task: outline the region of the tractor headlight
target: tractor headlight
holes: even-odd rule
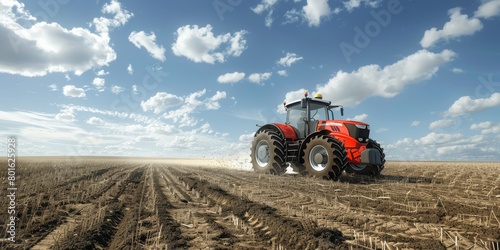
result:
[[[355,126],[360,129],[365,129],[368,127],[366,125],[356,124]]]

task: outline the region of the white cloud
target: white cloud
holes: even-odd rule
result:
[[[483,28],[483,26],[480,20],[476,18],[470,18],[465,14],[461,14],[461,8],[454,8],[449,11],[450,17],[450,21],[444,24],[443,28],[440,31],[436,28],[431,28],[430,30],[426,30],[422,39],[420,43],[423,48],[428,48],[432,46],[442,39],[447,41],[450,39],[456,38],[467,35],[472,35]]]
[[[463,136],[463,135],[459,133],[450,134],[448,133],[438,133],[432,132],[427,135],[419,139],[416,139],[415,142],[416,145],[430,145],[441,144],[449,142],[456,141],[464,137]]]
[[[470,128],[472,130],[481,130],[481,133],[484,134],[495,134],[500,133],[500,123],[496,123],[489,121],[485,121],[487,122],[483,122],[476,124],[472,124]]]
[[[238,82],[244,78],[245,77],[245,73],[239,72],[234,72],[232,73],[227,73],[219,76],[217,79],[218,82],[223,84],[228,83],[234,83]]]
[[[62,109],[61,112],[55,115],[55,119],[59,121],[67,122],[71,122],[76,121],[75,117],[75,113],[74,110],[70,109]]]
[[[67,85],[63,87],[63,94],[66,96],[77,98],[81,98],[86,97],[85,90],[82,88],[78,88],[73,85]]]
[[[119,94],[119,93],[124,91],[124,88],[120,86],[115,85],[111,87],[111,92],[115,94]]]
[[[220,104],[219,101],[226,98],[226,92],[217,91],[215,95],[205,100],[205,107],[209,110],[217,110],[220,108]]]
[[[310,27],[311,26],[319,26],[322,18],[327,17],[332,14],[332,12],[328,4],[328,0],[307,0],[307,5],[303,7],[303,12],[306,19]]]
[[[482,122],[478,124],[475,124],[477,123],[471,125],[470,129],[473,130],[481,130],[491,128],[493,126],[493,122],[489,121],[485,121],[487,122]]]
[[[278,75],[286,77],[284,76],[288,76],[288,74],[286,70],[280,70],[276,73],[278,73]]]
[[[272,17],[273,11],[274,11],[274,7],[278,1],[279,0],[262,0],[262,2],[255,7],[250,9],[255,13],[257,14],[261,14],[266,11],[267,11],[267,14],[265,20],[265,26],[270,28],[274,20]]]
[[[102,9],[102,13],[109,14],[114,14],[114,17],[110,19],[110,18],[101,17],[99,18],[94,18],[93,23],[96,29],[96,31],[100,33],[100,35],[109,39],[109,35],[108,35],[110,28],[114,28],[119,27],[125,24],[134,14],[126,10],[122,9],[121,3],[116,0],[111,0],[110,4],[105,4]]]
[[[132,66],[130,63],[127,67],[127,70],[128,74],[133,74],[134,71]]]
[[[366,120],[368,117],[368,115],[366,114],[362,114],[360,115],[356,115],[356,116],[352,118],[348,118],[345,120],[361,121],[361,122]]]
[[[453,73],[462,73],[465,71],[459,68],[456,68],[456,67],[451,70]]]
[[[165,49],[163,46],[159,45],[156,44],[156,36],[153,31],[152,33],[148,34],[143,31],[135,32],[137,31],[132,31],[128,38],[130,42],[131,42],[139,49],[143,47],[147,50],[152,57],[156,59],[161,61],[165,61],[166,60],[165,53]]]
[[[271,72],[266,72],[264,73],[254,73],[249,76],[248,79],[250,82],[258,84],[267,80],[270,79],[270,78],[272,74]]]
[[[299,57],[297,54],[293,53],[287,53],[285,57],[280,58],[278,62],[276,62],[280,65],[284,66],[289,67],[294,63],[303,59],[303,57]]]
[[[110,72],[105,72],[107,71],[100,69],[102,70],[99,70],[96,74],[96,75],[101,76],[108,75],[109,73]],[[68,77],[69,79],[69,76]]]
[[[344,2],[344,7],[350,12],[357,8],[361,7],[361,5],[363,2],[366,6],[374,8],[378,7],[382,1],[383,0],[349,0]],[[341,10],[337,10],[337,12],[339,11]]]
[[[455,120],[449,119],[442,119],[433,122],[429,125],[429,129],[433,129],[449,127],[456,125],[457,122]]]
[[[96,117],[92,117],[88,119],[86,123],[92,125],[105,125],[106,123],[105,121],[99,118]]]
[[[361,67],[357,70],[350,73],[339,71],[325,84],[316,86],[316,92],[323,94],[325,99],[332,100],[336,103],[348,106],[353,106],[372,96],[378,96],[388,98],[398,95],[407,85],[414,84],[420,81],[429,79],[439,70],[440,66],[450,61],[455,57],[455,52],[448,50],[444,50],[440,53],[435,53],[425,50],[421,50],[414,53],[391,65],[386,66],[382,68],[378,65],[369,65]]]
[[[445,113],[445,116],[450,117],[455,117],[463,115],[468,114],[479,112],[492,107],[500,106],[500,93],[498,92],[492,94],[489,98],[485,98],[473,99],[469,96],[463,96],[456,100]]]
[[[500,15],[500,0],[492,0],[490,1],[483,1],[483,4],[479,6],[478,10],[475,13],[475,17],[482,18],[489,18]]]
[[[97,77],[95,78],[94,79],[92,83],[97,89],[100,92],[104,91],[105,83],[105,79]]]
[[[157,114],[161,113],[172,107],[178,106],[182,104],[183,103],[183,99],[175,95],[164,92],[158,92],[156,95],[150,98],[146,101],[141,101],[141,106],[144,111],[154,110],[152,111],[156,114]]]
[[[56,84],[53,84],[49,85],[49,87],[51,90],[52,91],[57,91],[58,89]]]
[[[420,125],[421,123],[421,121],[414,121],[411,123],[412,124],[410,125],[415,127]]]
[[[260,14],[267,10],[271,9],[278,1],[279,0],[262,0],[260,4],[253,8],[250,9],[257,14]]]
[[[237,32],[232,35],[229,33],[222,35],[214,36],[211,24],[200,28],[196,25],[187,25],[177,29],[176,33],[177,37],[176,41],[172,45],[172,51],[177,56],[183,56],[197,63],[203,62],[212,64],[216,62],[225,62],[227,56],[240,56],[242,52],[246,49],[246,41],[244,38],[246,31],[242,30]],[[221,50],[220,47],[225,44],[229,44],[226,48]]]
[[[203,100],[199,100],[208,92],[204,89],[193,93],[184,98],[182,106],[177,109],[169,111],[168,113],[162,114],[164,118],[173,120],[176,123],[180,123],[179,127],[191,127],[196,125],[200,121],[191,115],[193,113],[198,110],[215,110],[220,108],[219,101],[227,97],[225,92],[217,91],[216,94],[211,97],[206,98]]]
[[[99,34],[93,33],[87,29],[79,27],[71,28],[66,28],[57,23],[38,22],[29,27],[25,27],[18,22],[27,19],[32,21],[36,20],[19,6],[25,6],[14,0],[9,2],[1,1],[0,6],[2,13],[0,20],[0,32],[6,39],[6,44],[0,47],[0,73],[17,74],[30,77],[41,76],[54,72],[73,72],[78,75],[92,68],[104,66],[116,59],[116,53],[109,44],[110,40],[106,31],[98,30]],[[116,14],[113,19],[102,18],[102,20],[115,20],[119,15],[126,12],[120,8],[119,3],[113,0],[110,4],[104,4],[103,13]],[[108,27],[113,22],[102,22],[100,28]],[[121,21],[118,25],[124,24],[127,19],[120,15]]]

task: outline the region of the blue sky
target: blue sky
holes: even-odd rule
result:
[[[5,148],[8,135],[18,137],[18,155],[97,155],[187,157],[240,157],[249,155],[255,124],[284,121],[282,102],[301,98],[304,90],[323,94],[324,98],[345,106],[345,119],[361,120],[372,125],[371,137],[382,144],[389,160],[444,160],[499,161],[500,157],[500,32],[500,0],[448,0],[438,1],[384,0],[272,0],[246,1],[241,0],[177,1],[85,1],[67,0],[27,1],[9,0],[0,2],[0,85],[3,95],[0,101],[0,132]]]

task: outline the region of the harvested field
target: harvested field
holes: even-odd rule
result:
[[[136,159],[128,158],[28,158],[18,157],[16,172],[16,243],[5,240],[0,241],[0,249],[316,249],[500,249],[500,163],[412,162],[388,162],[380,177],[344,175],[336,182],[291,175],[278,176],[262,175],[243,169],[237,169],[221,161],[213,160]],[[0,221],[8,221],[6,189],[2,188],[1,197]],[[6,223],[1,224],[2,239],[6,239]],[[2,187],[7,187],[7,178],[2,176]]]

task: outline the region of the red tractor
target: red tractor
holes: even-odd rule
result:
[[[287,112],[286,123],[271,123],[260,127],[255,134],[251,149],[251,162],[255,172],[279,175],[283,174],[288,166],[301,173],[306,175],[328,179],[337,180],[344,170],[349,173],[371,175],[378,176],[384,167],[385,155],[379,143],[369,138],[370,127],[367,123],[347,120],[335,120],[333,110],[339,108],[343,117],[343,107],[339,105],[331,105],[330,101],[323,100],[321,94],[316,94],[314,98],[309,98],[306,91],[305,98],[288,103],[283,103]]]

